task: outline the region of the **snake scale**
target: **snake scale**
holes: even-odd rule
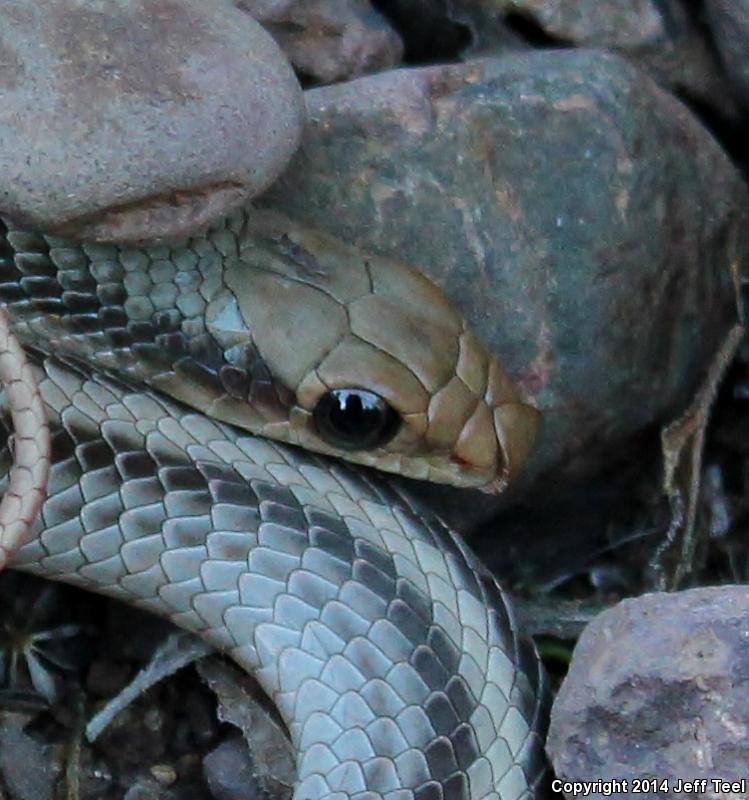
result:
[[[160,615],[205,638],[253,674],[280,711],[297,752],[296,800],[511,800],[537,797],[545,772],[543,753],[547,709],[545,676],[532,644],[520,634],[505,594],[457,536],[412,500],[398,481],[347,460],[453,484],[501,488],[519,467],[531,442],[535,415],[440,292],[411,268],[368,256],[270,213],[243,211],[180,247],[130,248],[67,241],[20,229],[6,220],[0,226],[0,296],[36,371],[52,434],[52,464],[46,501],[12,567],[100,592]],[[8,440],[11,428],[6,394],[2,404],[4,492],[12,457]]]

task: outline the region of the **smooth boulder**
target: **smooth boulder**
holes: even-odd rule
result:
[[[138,0],[134,2],[66,0],[0,2],[0,214],[47,233],[118,242],[165,241],[183,238],[242,204],[274,181],[298,146],[304,115],[301,90],[289,63],[271,37],[251,17],[226,0]]]

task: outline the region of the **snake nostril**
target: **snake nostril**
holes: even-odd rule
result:
[[[313,417],[318,433],[325,442],[332,446],[346,450],[367,450],[383,445],[392,439],[400,425],[400,417],[384,398],[367,390],[356,388],[342,388],[331,390],[321,397],[314,410]]]

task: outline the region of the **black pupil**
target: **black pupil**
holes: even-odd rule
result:
[[[394,436],[399,424],[399,416],[381,396],[363,389],[334,389],[325,394],[318,403],[314,412],[314,418],[319,434],[328,444],[344,449],[370,449],[382,445]]]

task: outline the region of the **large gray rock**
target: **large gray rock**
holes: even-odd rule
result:
[[[672,594],[652,594],[625,601],[598,616],[585,630],[575,649],[569,672],[554,703],[547,747],[557,778],[567,781],[628,779],[629,789],[609,794],[611,798],[706,797],[729,797],[728,792],[715,792],[711,780],[745,781],[740,797],[746,797],[749,747],[749,586],[729,586],[698,589]],[[676,792],[676,781],[706,780],[707,792]],[[632,779],[655,775],[660,783],[641,794],[634,791]],[[588,797],[604,797],[601,790]]]
[[[302,94],[289,64],[270,36],[251,17],[226,0],[139,0],[135,2],[68,0],[6,0],[0,3],[0,212],[24,224],[80,238],[132,241],[177,238],[230,211],[275,180],[297,146],[303,120]]]
[[[715,44],[719,51],[723,62],[745,109],[749,108],[749,0],[706,0],[704,9],[713,32]]]
[[[374,9],[368,0],[235,0],[238,6],[251,14],[272,33],[299,73],[320,83],[339,81],[386,69],[398,63],[403,55],[403,46],[399,37],[384,18]]]
[[[301,148],[286,174],[261,200],[364,248],[422,266],[460,307],[481,339],[490,345],[545,414],[544,433],[529,474],[579,475],[615,458],[620,444],[633,434],[682,410],[736,314],[732,273],[749,251],[744,214],[747,199],[744,184],[722,151],[689,111],[628,63],[612,55],[583,50],[524,54],[464,65],[398,71],[307,92],[309,122]],[[488,508],[455,495],[461,515]]]

